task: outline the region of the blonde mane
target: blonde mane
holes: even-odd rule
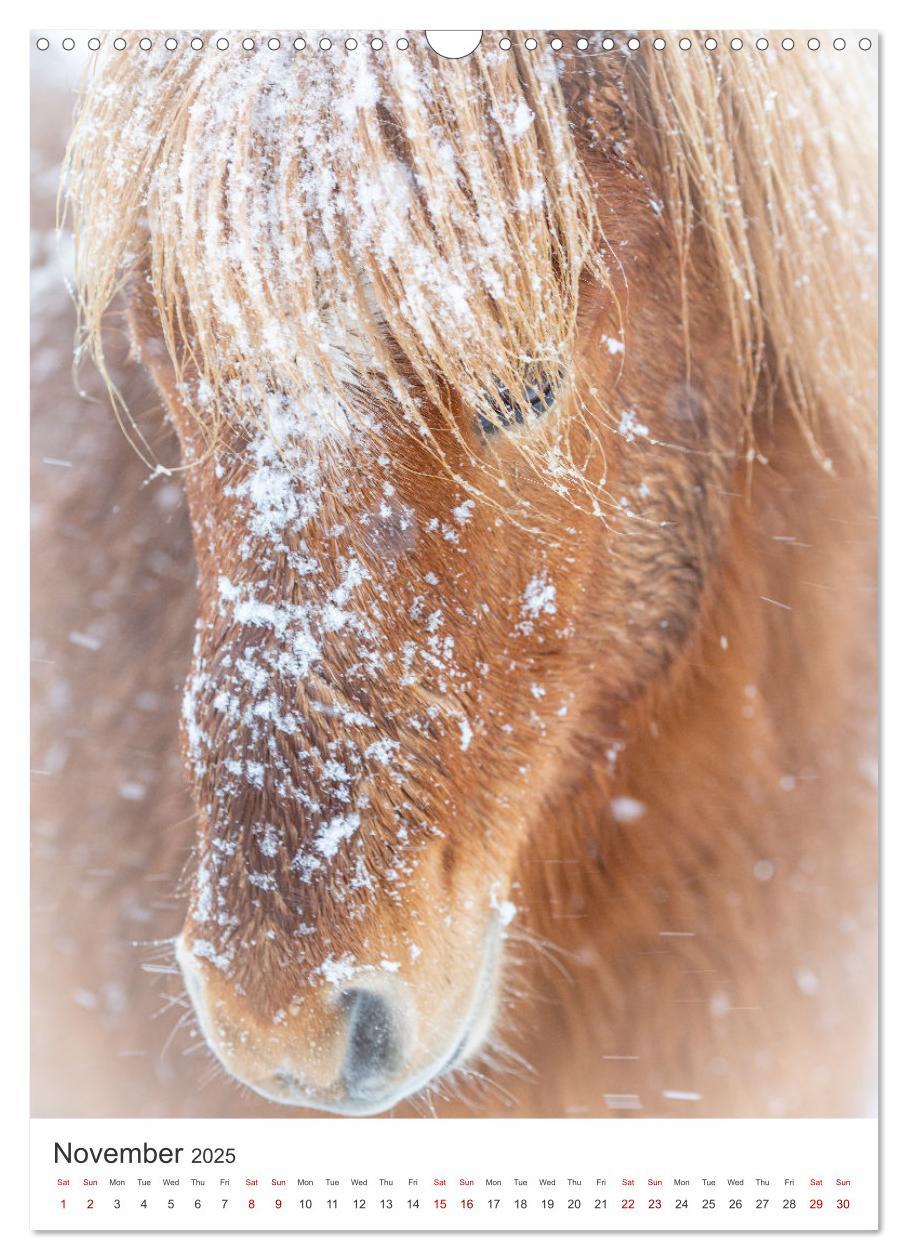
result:
[[[74,227],[80,346],[98,361],[122,419],[127,417],[105,364],[104,319],[126,287],[142,282],[151,294],[182,403],[213,441],[224,425],[279,414],[284,400],[302,409],[318,439],[355,426],[375,429],[380,413],[392,412],[437,447],[436,429],[426,421],[426,401],[460,433],[465,415],[496,420],[495,398],[559,382],[558,423],[544,425],[547,466],[569,463],[568,422],[611,423],[607,389],[600,384],[592,417],[573,359],[582,276],[600,282],[620,330],[633,304],[599,224],[591,182],[573,128],[597,103],[598,69],[621,58],[617,101],[610,100],[602,139],[640,169],[673,237],[683,296],[696,284],[709,286],[730,330],[740,371],[735,406],[750,456],[753,409],[781,396],[820,459],[828,436],[870,462],[875,402],[875,138],[868,133],[870,76],[854,70],[855,53],[799,51],[732,51],[726,31],[710,53],[700,32],[683,52],[675,34],[659,52],[648,38],[634,55],[550,51],[544,33],[532,53],[523,47],[524,32],[503,52],[495,32],[466,60],[445,62],[414,36],[407,51],[317,47],[317,34],[298,52],[284,36],[280,50],[242,50],[238,33],[228,32],[230,50],[189,48],[114,51],[110,35],[87,75],[65,166],[65,203]]]
[[[697,280],[715,285],[718,305],[729,321],[741,370],[743,414],[749,417],[762,390],[770,409],[777,391],[796,418],[812,450],[821,459],[828,438],[862,463],[872,463],[876,428],[876,213],[877,195],[874,63],[853,47],[847,56],[832,49],[827,34],[820,52],[806,48],[808,32],[798,31],[793,51],[754,51],[752,37],[742,33],[744,49],[731,49],[732,32],[715,32],[719,46],[711,53],[704,48],[706,33],[694,34],[693,47],[685,52],[674,37],[661,52],[646,44],[639,59],[629,58],[626,79],[634,133],[648,155],[646,166],[660,190],[677,243],[683,288]],[[687,264],[694,235],[699,231],[705,239],[711,275],[691,277]]]

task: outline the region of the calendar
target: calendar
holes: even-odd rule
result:
[[[385,1125],[357,1122],[340,1126],[316,1120],[275,1126],[261,1121],[198,1124],[160,1122],[96,1125],[35,1122],[32,1137],[32,1226],[37,1229],[438,1230],[873,1230],[876,1226],[876,1122],[760,1121],[642,1122],[636,1126],[524,1121],[508,1126],[495,1122],[443,1121],[428,1148],[402,1140]]]
[[[877,32],[853,29],[681,29],[52,29],[31,31],[32,518],[31,1225],[34,1231],[865,1231],[877,1229]]]

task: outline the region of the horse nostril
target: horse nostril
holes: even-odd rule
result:
[[[389,1074],[397,1066],[398,1046],[394,1016],[390,1004],[380,995],[368,990],[350,989],[343,994],[343,1001],[349,1012],[346,1053],[343,1061],[342,1076],[345,1087],[352,1096],[361,1096],[381,1087]]]

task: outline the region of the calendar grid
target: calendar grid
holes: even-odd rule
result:
[[[438,1121],[430,1148],[407,1140],[406,1122],[384,1120],[337,1123],[315,1119],[274,1124],[263,1121],[32,1121],[32,1225],[37,1230],[173,1229],[278,1230],[513,1230],[869,1230],[877,1227],[877,1126],[875,1120],[767,1120],[639,1121],[633,1125],[576,1121]]]

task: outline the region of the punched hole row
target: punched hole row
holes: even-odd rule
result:
[[[632,36],[623,44],[608,36],[598,43],[580,36],[573,45],[580,52],[588,51],[639,50],[645,41]],[[250,36],[239,41],[244,51],[254,51],[259,45],[275,52],[284,45],[277,36],[258,42]],[[373,51],[385,49],[385,41],[376,35],[366,42]],[[226,37],[219,37],[210,44],[219,51],[229,50],[230,42]],[[770,47],[770,40],[762,36],[754,40],[754,49],[766,52]],[[307,40],[297,36],[287,44],[299,52],[307,48]],[[547,43],[553,52],[563,51],[566,42],[556,36]],[[329,37],[321,37],[315,46],[322,51],[329,51],[335,44]],[[199,37],[193,37],[187,42],[194,51],[203,51],[206,42]],[[654,37],[651,42],[655,51],[663,51],[669,44],[664,37]],[[151,51],[155,42],[146,36],[136,42],[141,51]],[[778,45],[786,52],[796,48],[796,40],[785,36]],[[343,41],[343,46],[350,52],[360,47],[360,41],[351,36]],[[707,37],[702,45],[705,50],[713,51],[720,45],[716,37]],[[164,48],[174,52],[180,45],[174,36],[163,39]],[[821,42],[816,36],[806,39],[806,47],[813,52],[821,48]],[[857,39],[858,48],[866,52],[872,48],[872,41],[867,36]],[[847,41],[840,36],[831,41],[832,48],[840,52],[847,47]],[[682,51],[691,50],[694,42],[688,37],[680,37],[677,42]],[[66,52],[76,49],[76,40],[66,36],[60,45]],[[739,37],[732,37],[728,46],[736,52],[744,48],[744,41]],[[395,40],[395,47],[402,52],[410,48],[410,42],[405,36]],[[35,41],[38,51],[47,51],[51,46],[47,37],[40,37]],[[529,36],[522,44],[529,52],[539,48],[539,41]],[[87,40],[88,50],[97,51],[102,47],[100,38],[92,37]],[[117,52],[128,48],[128,41],[121,36],[112,41]],[[514,42],[505,36],[499,40],[499,47],[506,51],[514,47]]]

